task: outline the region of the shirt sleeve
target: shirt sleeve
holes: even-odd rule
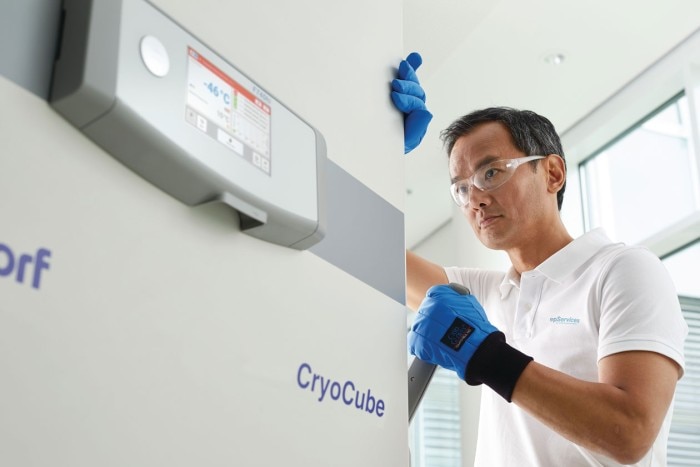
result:
[[[665,268],[659,259],[645,248],[633,247],[622,251],[610,261],[602,272],[598,290],[601,306],[598,360],[616,353],[636,350],[656,352],[674,360],[684,369],[683,345],[689,329],[683,317],[674,284]]]
[[[490,296],[494,294],[498,289],[505,275],[503,272],[494,271],[471,268],[448,267],[444,268],[449,282],[455,282],[468,288],[473,295],[480,301],[486,300]]]
[[[454,282],[463,285],[471,290],[470,284],[471,282],[469,276],[469,269],[462,268],[456,267],[445,267],[444,269],[448,279],[450,283]]]

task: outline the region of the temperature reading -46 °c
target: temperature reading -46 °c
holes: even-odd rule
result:
[[[223,101],[226,106],[230,106],[231,102],[231,96],[230,92],[223,90],[216,84],[212,82],[204,82],[205,87],[209,90],[210,93],[217,97],[221,97]]]
[[[198,113],[211,121],[211,123],[226,130],[231,131],[231,96],[234,88],[226,81],[226,76],[219,76],[215,67],[211,66],[209,62],[196,51],[190,48],[189,53],[188,82],[188,104]]]

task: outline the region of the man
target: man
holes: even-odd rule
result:
[[[475,465],[483,466],[513,466],[666,465],[666,448],[675,384],[683,372],[683,344],[687,331],[672,282],[659,260],[646,249],[613,243],[598,229],[573,240],[559,217],[566,180],[566,167],[560,141],[550,121],[536,113],[505,108],[493,108],[474,112],[457,120],[441,133],[448,153],[452,195],[481,242],[488,248],[506,251],[513,266],[506,272],[440,267],[407,251],[408,303],[418,313],[408,339],[413,355],[454,371],[470,385],[486,384],[490,389],[483,389]],[[424,95],[414,72],[421,60],[411,55],[399,68],[399,79],[393,83],[395,105],[406,114],[405,129],[411,140],[420,142],[427,126],[409,128],[411,111],[427,112]],[[472,292],[467,297],[442,284],[461,283]]]

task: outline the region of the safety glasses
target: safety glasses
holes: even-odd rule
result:
[[[533,160],[542,159],[546,157],[541,155],[533,155],[525,157],[513,159],[504,159],[492,162],[485,166],[480,168],[470,177],[456,182],[452,184],[450,190],[453,198],[456,204],[461,207],[467,207],[469,204],[470,192],[473,186],[482,191],[489,191],[497,189],[508,181],[513,175],[515,171],[520,165]]]

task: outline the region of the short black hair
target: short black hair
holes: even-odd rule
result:
[[[566,169],[566,162],[560,138],[550,120],[534,112],[527,110],[520,110],[507,107],[492,107],[472,112],[456,120],[449,126],[441,132],[441,139],[446,147],[448,158],[449,158],[453,148],[459,138],[469,133],[478,125],[489,122],[499,122],[503,124],[510,134],[515,147],[527,155],[542,155],[557,154],[563,159]],[[561,210],[566,181],[557,194],[558,209]]]

